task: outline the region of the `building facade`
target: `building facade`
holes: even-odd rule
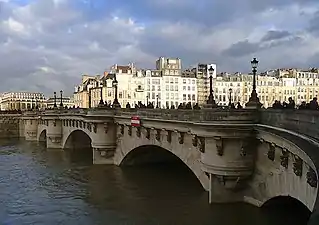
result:
[[[201,64],[201,63],[197,65],[197,67],[191,70],[196,71],[197,85],[198,104],[201,106],[205,105],[207,102],[210,90],[210,76],[212,76],[213,82],[212,86],[214,87],[215,85],[214,81],[216,80],[217,68],[216,64]]]
[[[39,108],[45,108],[46,104],[44,95],[43,93],[23,92],[7,92],[2,94],[1,95],[1,110],[27,110],[38,107]]]
[[[60,107],[61,101],[61,97],[57,97],[55,101],[54,97],[51,97],[46,100],[46,108],[54,108],[54,104],[56,100],[56,103],[57,107]],[[73,97],[62,97],[62,101],[63,107],[66,107],[71,108],[75,106],[74,102]]]
[[[84,108],[90,108],[91,106],[91,98],[93,97],[92,92],[92,90],[100,85],[99,83],[101,76],[99,75],[92,76],[88,75],[82,75],[82,77],[81,84],[75,86],[74,95],[74,103],[75,107]]]
[[[289,69],[277,69],[279,70],[268,71],[257,76],[257,91],[259,99],[265,108],[271,107],[273,103],[277,100],[281,102],[288,102],[288,98],[291,97],[295,100],[296,105],[300,105],[303,101],[307,102],[311,101],[314,97],[318,97],[319,85],[319,75],[318,70],[314,69],[309,70]],[[249,100],[252,90],[252,86],[253,74],[242,74],[238,73],[236,74],[218,74],[215,80],[214,94],[217,104],[224,106],[228,106],[230,102],[239,103],[244,106]]]
[[[196,73],[190,72],[182,72],[182,66],[181,59],[177,58],[168,58],[160,57],[156,62],[156,69],[137,69],[134,64],[124,65],[113,65],[110,70],[102,76],[83,76],[81,84],[75,87],[74,100],[75,106],[83,108],[96,107],[100,102],[102,97],[104,103],[112,104],[115,97],[115,90],[114,83],[115,77],[118,84],[117,86],[118,92],[118,100],[122,107],[125,107],[128,102],[133,107],[140,102],[146,105],[150,103],[161,108],[171,108],[172,106],[177,107],[181,103],[186,103],[190,102],[194,105],[197,101],[197,97],[198,95]]]

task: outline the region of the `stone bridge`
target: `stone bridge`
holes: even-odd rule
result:
[[[132,165],[142,163],[150,163],[171,160],[173,155],[187,165],[190,170],[194,173],[205,190],[209,191],[209,202],[233,202],[241,201],[260,206],[279,198],[292,198],[297,200],[305,206],[312,214],[309,224],[319,224],[318,218],[319,213],[318,182],[319,156],[319,112],[314,111],[280,110],[227,110],[213,109],[191,110],[133,109],[95,109],[89,110],[76,109],[72,110],[54,110],[42,112],[26,112],[20,118],[20,136],[30,141],[41,141],[46,142],[47,148],[68,149],[75,151],[80,151],[85,148],[91,148],[93,153],[93,164]],[[138,116],[140,120],[140,126],[134,126],[131,122],[132,116]]]

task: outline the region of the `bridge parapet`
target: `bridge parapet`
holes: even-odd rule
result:
[[[261,117],[260,123],[266,125],[276,127],[292,131],[300,134],[305,135],[318,141],[319,141],[319,112],[312,110],[276,110],[271,109],[267,110],[262,110],[260,114],[260,119]]]
[[[207,122],[220,121],[224,123],[230,123],[234,122],[239,123],[255,123],[259,120],[257,111],[251,110],[231,110],[213,109],[191,110],[157,109],[93,109],[88,112],[87,116],[100,116],[107,115],[117,117],[131,118],[133,116],[139,116],[144,119],[148,119],[172,121],[204,122],[203,121]]]

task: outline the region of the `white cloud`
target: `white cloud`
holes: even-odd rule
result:
[[[3,25],[7,27],[10,30],[16,32],[20,34],[27,34],[27,28],[21,23],[10,17],[8,20],[4,21],[3,20]]]
[[[137,11],[141,5],[131,5],[131,11],[124,7],[114,8],[110,11],[93,18],[69,4],[68,0],[38,0],[23,6],[17,5],[11,2],[0,0],[3,10],[0,16],[0,56],[2,60],[0,67],[3,81],[0,86],[0,91],[23,90],[43,91],[49,93],[63,89],[67,93],[71,93],[75,84],[80,81],[80,76],[85,73],[92,74],[101,73],[111,65],[115,63],[124,64],[135,62],[139,66],[154,67],[155,59],[160,56],[182,57],[185,66],[199,62],[217,62],[219,71],[249,71],[249,61],[253,55],[260,59],[261,68],[272,67],[279,67],[292,64],[305,67],[314,66],[309,64],[313,56],[319,52],[318,37],[308,32],[305,28],[314,14],[316,9],[313,5],[287,4],[283,0],[280,7],[276,7],[274,1],[269,1],[267,7],[263,1],[263,6],[251,5],[250,0],[234,1],[230,4],[227,0],[218,0],[213,3],[207,0],[203,0],[208,5],[200,4],[196,0],[178,1],[154,1],[146,3],[141,10],[142,14]],[[269,30],[278,31],[286,31],[287,36],[265,42],[260,42]],[[259,9],[247,12],[254,7]]]

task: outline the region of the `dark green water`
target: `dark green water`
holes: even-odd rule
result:
[[[29,224],[56,225],[60,224],[89,225],[107,224],[114,225],[163,225],[175,224],[186,225],[280,225],[284,224],[291,225],[302,225],[295,214],[284,210],[276,210],[276,213],[267,213],[260,209],[246,204],[218,205],[208,205],[208,197],[195,177],[182,166],[172,166],[164,165],[120,168],[115,166],[102,166],[90,165],[90,162],[82,157],[75,158],[61,151],[49,151],[38,145],[25,142],[1,142],[0,156],[0,224],[12,225]]]

